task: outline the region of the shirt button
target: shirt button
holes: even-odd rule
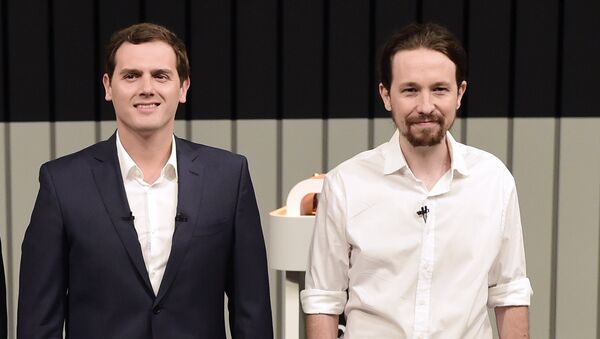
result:
[[[162,308],[159,306],[155,306],[152,311],[155,315],[157,315],[161,312]]]

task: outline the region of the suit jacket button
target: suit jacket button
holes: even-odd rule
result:
[[[160,313],[162,309],[161,308],[160,306],[155,306],[152,311],[154,311],[152,312],[156,315]]]

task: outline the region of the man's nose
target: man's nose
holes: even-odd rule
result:
[[[145,96],[150,96],[154,95],[154,88],[152,78],[151,76],[143,76],[142,78],[140,91],[140,95]]]
[[[426,93],[422,93],[420,96],[420,100],[417,109],[419,113],[426,114],[432,113],[434,111],[435,107],[430,94]]]

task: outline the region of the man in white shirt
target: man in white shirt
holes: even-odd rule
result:
[[[457,39],[445,28],[432,24],[411,24],[390,38],[382,51],[380,94],[386,109],[390,111],[397,129],[389,142],[346,161],[327,174],[319,204],[306,279],[306,289],[300,294],[306,315],[308,339],[337,338],[338,314],[344,312],[346,317],[345,339],[366,338],[447,338],[467,339],[493,338],[486,307],[495,309],[500,338],[526,338],[528,334],[528,307],[532,291],[526,274],[520,217],[514,179],[501,161],[489,153],[456,142],[449,132],[466,89],[466,54]]]
[[[160,25],[137,24],[116,32],[107,47],[107,65],[103,80],[106,100],[113,102],[117,121],[117,132],[110,138],[76,153],[45,163],[40,170],[40,189],[22,247],[17,338],[22,339],[63,338],[63,327],[69,339],[225,338],[224,293],[228,295],[229,324],[233,338],[273,338],[265,248],[257,206],[246,160],[243,156],[180,139],[173,135],[175,113],[179,103],[184,103],[190,83],[188,58],[184,44],[175,34]]]

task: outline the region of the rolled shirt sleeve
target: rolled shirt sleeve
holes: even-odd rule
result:
[[[314,232],[310,250],[305,282],[306,289],[301,292],[301,301],[304,312],[308,314],[342,314],[347,301],[348,275],[350,247],[346,238],[346,207],[343,183],[335,172],[330,172],[325,180],[318,207]]]
[[[521,221],[517,195],[514,180],[511,176],[510,181],[507,187],[505,194],[502,226],[502,240],[500,250],[489,274],[488,307],[492,308],[502,306],[526,306],[530,305],[530,298],[533,293],[529,279],[526,276],[526,266]]]

